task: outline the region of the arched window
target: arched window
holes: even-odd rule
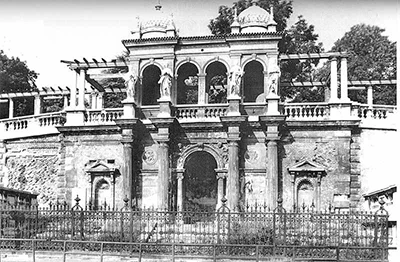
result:
[[[106,180],[102,179],[96,184],[95,193],[95,208],[100,208],[98,207],[103,206],[105,205],[109,207],[112,201],[111,196],[111,192],[109,183]]]
[[[197,67],[193,64],[188,62],[180,66],[178,70],[177,85],[177,104],[198,104],[198,71]]]
[[[258,95],[262,94],[264,91],[264,82],[263,67],[261,63],[257,61],[254,60],[246,64],[244,68],[243,87],[244,91],[243,89],[244,102],[255,102]]]
[[[307,180],[303,180],[298,184],[297,191],[297,207],[302,207],[303,205],[307,207],[309,207],[314,204],[315,207],[315,202],[314,198],[315,196],[314,192],[314,188],[311,182]]]
[[[161,73],[161,71],[157,66],[153,65],[150,65],[145,68],[143,72],[142,89],[142,105],[156,105],[158,101],[156,100],[160,98],[160,93],[158,81],[159,81]]]
[[[206,69],[206,91],[208,94],[208,103],[226,103],[227,91],[227,69],[224,64],[218,61],[215,61],[208,65]]]

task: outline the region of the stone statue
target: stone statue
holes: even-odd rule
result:
[[[243,72],[239,66],[235,66],[230,70],[229,77],[229,96],[240,96],[241,79],[243,75]]]
[[[129,71],[122,76],[125,81],[124,83],[126,87],[127,100],[132,101],[134,101],[135,97],[135,87],[136,83],[138,80],[138,78],[134,73],[132,68],[130,68]]]
[[[161,73],[161,76],[159,82],[158,80],[158,84],[160,84],[160,98],[169,98],[171,97],[172,79],[172,74],[173,76],[171,69],[167,68],[164,68]]]
[[[273,95],[271,94],[277,95],[277,91],[278,87],[279,79],[281,73],[279,68],[280,67],[276,66],[272,68],[273,69],[269,72],[268,89],[268,95]]]

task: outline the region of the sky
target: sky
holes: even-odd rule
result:
[[[36,83],[38,87],[51,86],[72,86],[75,82],[75,75],[60,60],[103,58],[109,60],[122,53],[124,49],[121,40],[130,38],[130,32],[137,16],[145,20],[149,18],[154,11],[155,0],[33,0],[0,0],[0,48],[9,56],[15,56],[26,62],[29,68],[35,70],[39,75]],[[364,23],[378,26],[386,30],[385,34],[392,41],[398,41],[399,35],[398,31],[399,25],[398,19],[399,3],[395,0],[293,0],[293,13],[289,22],[289,26],[296,22],[297,16],[303,15],[307,22],[315,26],[315,31],[319,36],[319,42],[323,42],[326,52],[330,49],[335,41],[340,38],[355,24]],[[207,27],[210,19],[218,16],[218,6],[223,5],[231,6],[235,0],[161,0],[162,10],[167,14],[173,13],[175,23],[179,31],[179,36],[209,35],[211,31]]]

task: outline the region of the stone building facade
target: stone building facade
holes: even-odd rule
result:
[[[272,9],[268,12],[254,4],[234,18],[231,34],[223,36],[178,37],[172,18],[159,15],[152,21],[138,21],[131,39],[121,41],[129,52],[129,58],[124,61],[67,62],[70,69],[77,71],[77,86],[71,89],[69,106],[63,114],[67,122],[58,126],[56,131],[32,137],[6,139],[0,142],[0,176],[2,184],[39,193],[39,203],[46,204],[56,201],[72,202],[77,195],[95,207],[105,206],[122,207],[124,197],[134,206],[167,209],[199,209],[214,210],[221,205],[222,198],[226,197],[228,206],[233,209],[243,209],[247,205],[264,204],[271,209],[276,207],[278,199],[282,197],[284,208],[311,207],[320,210],[330,206],[347,209],[359,207],[362,193],[362,172],[363,128],[354,107],[358,106],[347,98],[347,82],[346,57],[341,54],[329,54],[333,76],[337,75],[337,62],[341,63],[340,99],[337,92],[338,84],[335,76],[331,82],[330,102],[305,105],[284,105],[279,100],[279,62],[278,43],[282,36],[282,32],[277,32]],[[120,111],[107,110],[101,107],[104,90],[95,79],[97,75],[90,71],[109,67],[126,68],[128,72],[119,76],[125,79],[127,96]],[[94,90],[91,96],[92,111],[86,108],[84,102],[88,85]],[[388,128],[385,132],[394,133],[395,129]]]

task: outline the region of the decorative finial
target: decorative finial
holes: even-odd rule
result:
[[[160,11],[162,7],[161,2],[160,4],[160,0],[158,0],[156,6],[155,4],[155,9],[158,11]]]
[[[252,0],[251,3],[253,6],[257,5],[258,4],[258,0]]]
[[[270,14],[273,19],[274,13],[273,6],[272,2],[269,7],[270,7]]]

